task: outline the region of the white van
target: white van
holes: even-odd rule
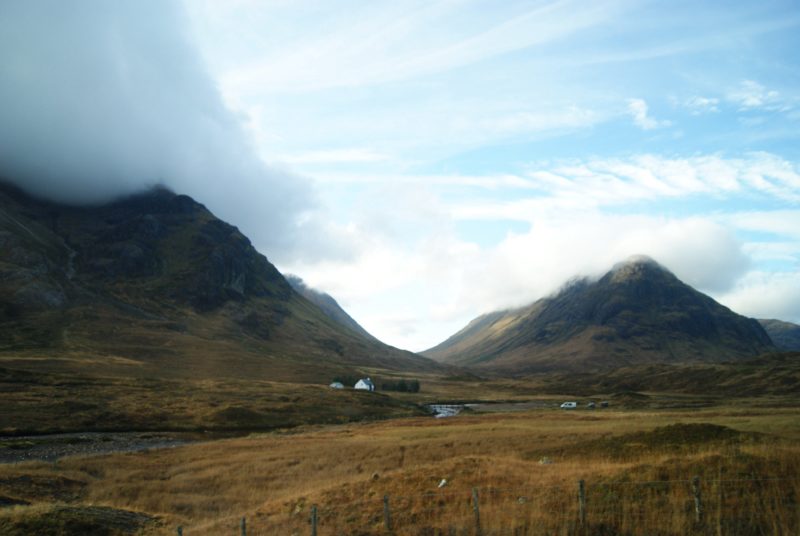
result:
[[[572,401],[570,402],[565,402],[561,404],[560,408],[563,409],[576,409],[577,407],[577,402]]]

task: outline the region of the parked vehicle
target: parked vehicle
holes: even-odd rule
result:
[[[577,407],[577,402],[571,401],[567,402],[565,402],[560,405],[561,409],[576,409]]]

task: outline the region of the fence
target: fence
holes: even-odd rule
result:
[[[673,480],[638,482],[623,481],[590,483],[581,480],[573,485],[536,488],[474,488],[467,490],[450,490],[446,487],[429,493],[410,495],[387,495],[341,505],[312,505],[285,514],[257,515],[249,519],[241,518],[237,527],[232,526],[227,534],[244,536],[286,534],[321,536],[338,535],[371,535],[482,536],[551,534],[556,535],[688,534],[709,535],[800,534],[800,481],[796,478],[739,478],[702,481],[696,477],[690,480]],[[178,536],[192,536],[190,530],[178,527]]]

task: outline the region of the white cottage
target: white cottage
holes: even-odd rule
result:
[[[375,387],[373,383],[369,377],[361,379],[355,384],[354,388],[358,390],[374,391]]]

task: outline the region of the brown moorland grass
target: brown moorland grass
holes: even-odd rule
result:
[[[766,387],[771,373],[776,384],[783,373],[800,377],[800,367],[793,355],[775,356],[756,378],[750,374],[751,365],[724,365],[735,381],[723,389],[703,374],[698,379],[707,385],[702,389],[696,381],[688,386],[675,380],[695,375],[693,367],[670,367],[668,382],[635,381],[640,377],[651,378],[639,368],[615,374],[612,381],[600,374],[571,377],[546,375],[517,380],[496,378],[486,379],[463,373],[401,372],[365,366],[347,376],[371,376],[379,387],[385,381],[418,380],[422,387],[419,393],[383,392],[368,394],[348,390],[334,391],[326,386],[336,375],[319,372],[324,380],[278,381],[269,375],[203,376],[199,370],[184,370],[186,377],[148,375],[144,369],[133,375],[106,374],[110,360],[122,367],[137,367],[129,360],[80,354],[69,358],[0,355],[0,435],[19,435],[64,432],[108,431],[263,431],[303,424],[337,423],[418,415],[424,412],[418,405],[436,402],[491,402],[500,412],[509,409],[498,402],[528,402],[532,405],[558,405],[564,395],[581,402],[610,400],[613,407],[663,409],[731,405],[729,387],[746,385],[760,393],[743,403],[764,407],[782,405],[794,398],[793,382],[782,384],[780,389]],[[183,369],[177,361],[170,369]]]
[[[151,378],[77,377],[57,374],[37,374],[0,368],[0,435],[9,435],[98,431],[260,431],[311,423],[338,423],[351,421],[423,415],[424,411],[413,403],[379,393],[368,393],[352,390],[333,390],[324,385],[302,384],[240,379],[170,380]]]
[[[524,382],[454,378],[438,374],[418,373],[399,373],[383,369],[365,368],[362,375],[373,377],[379,386],[383,380],[418,379],[424,388],[418,393],[379,392],[366,394],[352,389],[330,390],[327,381],[322,383],[266,381],[257,376],[250,378],[175,378],[111,376],[25,370],[11,367],[0,356],[0,435],[16,435],[100,431],[245,431],[262,431],[305,424],[322,424],[412,416],[426,414],[419,405],[442,400],[527,400],[531,398],[531,386]],[[80,361],[88,372],[93,369],[88,357],[84,355]]]
[[[578,534],[577,481],[586,481],[586,534],[796,534],[800,528],[798,501],[800,494],[800,422],[797,408],[748,408],[740,406],[692,411],[532,411],[506,414],[466,415],[451,419],[414,418],[366,424],[319,426],[141,453],[65,459],[55,463],[29,463],[0,467],[0,496],[30,503],[2,511],[0,526],[13,527],[55,505],[105,507],[159,517],[160,523],[146,525],[149,533],[174,534],[176,526],[183,525],[185,534],[237,534],[240,517],[247,517],[249,534],[310,534],[309,519],[311,505],[318,505],[319,534],[384,534],[383,497],[388,494],[394,532],[404,534],[473,534],[472,490],[477,487],[483,534]],[[699,475],[704,513],[696,524],[690,480]],[[24,486],[25,481],[51,485]]]

